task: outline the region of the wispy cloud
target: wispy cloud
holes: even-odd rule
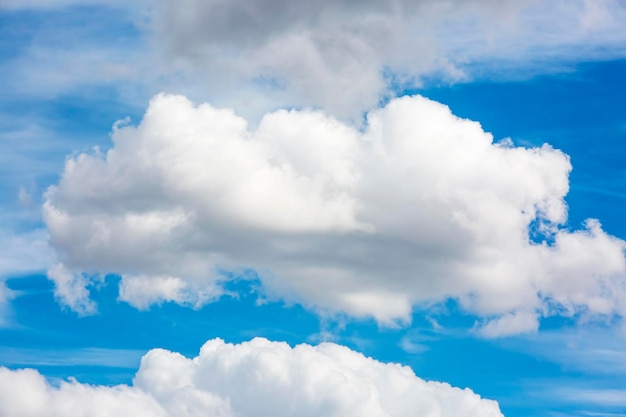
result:
[[[604,389],[588,388],[578,388],[569,387],[565,388],[558,388],[552,392],[561,399],[569,403],[584,404],[588,404],[606,407],[617,407],[622,408],[626,407],[626,388],[622,389],[614,389],[608,388]]]
[[[61,349],[45,348],[18,348],[14,347],[0,346],[0,365],[13,367],[66,366],[91,366],[114,367],[134,369],[138,367],[142,356],[147,352],[143,350],[114,349],[102,348]]]
[[[584,373],[590,375],[602,376],[621,375],[626,374],[626,339],[618,327],[608,326],[601,326],[591,324],[585,328],[565,328],[557,330],[545,330],[538,334],[500,342],[508,348],[528,353],[534,356],[554,362],[562,366],[564,370]]]
[[[581,379],[565,378],[560,378],[551,380],[531,381],[527,382],[525,391],[536,403],[549,404],[548,408],[552,407],[556,408],[565,407],[570,411],[566,414],[559,412],[543,413],[552,416],[563,416],[567,415],[578,416],[619,417],[624,416],[623,411],[626,406],[626,387],[623,383],[599,380],[590,378]]]
[[[11,97],[23,100],[27,98],[47,98],[89,90],[104,85],[114,88],[125,82],[140,80],[143,61],[141,52],[142,38],[130,9],[106,2],[94,2],[94,7],[64,8],[53,7],[50,11],[3,11],[7,23],[3,29],[4,34],[12,40],[12,44],[5,44],[5,48],[0,49],[0,67],[5,75],[1,83],[5,92],[4,99]]]
[[[48,233],[44,230],[35,230],[19,233],[4,230],[0,235],[0,278],[3,279],[13,275],[45,270],[53,260],[55,256],[48,242]]]

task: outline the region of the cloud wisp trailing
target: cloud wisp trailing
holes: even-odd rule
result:
[[[497,402],[481,398],[470,390],[456,388],[444,383],[428,382],[416,377],[410,368],[394,364],[384,364],[343,347],[329,343],[313,346],[303,344],[292,348],[288,345],[257,338],[249,342],[233,345],[218,339],[207,341],[196,358],[189,359],[177,353],[161,349],[152,350],[144,356],[132,386],[97,386],[81,384],[75,381],[63,382],[57,387],[52,387],[34,370],[10,370],[0,367],[0,414],[21,417],[124,415],[159,417],[173,416],[180,417],[210,416],[214,417],[247,416],[317,416],[321,415],[378,417],[382,416],[425,415],[436,417],[502,417]]]
[[[384,325],[410,321],[412,308],[455,298],[470,312],[490,320],[479,331],[489,337],[537,330],[538,317],[556,314],[624,315],[625,242],[605,233],[597,220],[588,220],[583,230],[566,230],[569,158],[546,144],[539,148],[514,147],[509,140],[497,142],[475,122],[455,117],[447,107],[419,96],[398,98],[370,114],[362,131],[317,111],[279,111],[267,114],[255,130],[231,111],[193,103],[181,96],[156,95],[139,125],[114,128],[112,148],[104,154],[80,154],[68,160],[60,182],[46,192],[43,215],[61,263],[52,270],[51,278],[73,276],[88,283],[82,274],[122,274],[121,298],[140,308],[168,300],[197,307],[219,296],[225,270],[236,274],[250,267],[258,272],[268,294],[300,302],[320,312],[344,312],[354,317],[373,317]],[[75,285],[81,303],[65,303],[80,311],[87,301],[84,286]]]

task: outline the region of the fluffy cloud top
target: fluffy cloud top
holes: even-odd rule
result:
[[[286,416],[393,417],[406,416],[443,417],[502,417],[497,402],[483,399],[468,389],[462,390],[443,383],[425,381],[417,377],[410,368],[394,364],[384,364],[338,345],[327,343],[317,346],[301,345],[291,348],[287,345],[258,338],[238,345],[226,344],[218,339],[207,341],[196,358],[188,359],[177,353],[159,349],[152,350],[145,355],[132,386],[111,387],[86,385],[73,381],[61,383],[59,387],[52,387],[34,370],[11,371],[0,367],[0,414],[15,417],[74,417],[130,415],[140,417],[207,417],[279,417]]]
[[[565,201],[571,167],[567,156],[545,144],[542,148],[515,148],[507,141],[497,143],[474,122],[457,118],[445,106],[418,96],[397,99],[368,115],[366,127],[361,131],[316,111],[280,111],[267,114],[253,131],[234,112],[205,105],[195,106],[184,97],[161,95],[154,98],[139,126],[115,127],[112,137],[114,145],[107,153],[80,154],[68,160],[59,184],[45,193],[44,216],[54,245],[65,268],[73,273],[120,273],[123,277],[121,298],[141,308],[169,300],[197,306],[218,296],[223,271],[240,272],[249,267],[258,271],[268,293],[300,301],[321,311],[344,311],[353,316],[373,316],[381,323],[410,320],[412,307],[456,297],[470,311],[487,318],[505,315],[485,328],[486,336],[509,332],[507,322],[520,331],[533,331],[538,315],[569,314],[582,310],[595,314],[623,314],[626,303],[624,242],[605,233],[597,221],[589,220],[583,230],[571,232],[562,228],[567,216]],[[547,238],[543,243],[530,240],[530,228]]]

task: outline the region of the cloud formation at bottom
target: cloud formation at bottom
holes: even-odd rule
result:
[[[38,371],[30,369],[16,370],[0,368],[0,415],[50,417],[54,416],[75,417],[132,415],[136,417],[171,416],[182,417],[273,416],[335,416],[390,417],[405,416],[442,417],[502,417],[496,401],[482,399],[471,390],[455,388],[445,383],[423,381],[409,367],[382,363],[339,345],[328,343],[312,346],[304,344],[292,348],[286,344],[256,338],[240,344],[228,344],[219,339],[210,340],[202,347],[199,355],[192,360],[174,352],[161,349],[153,349],[144,356],[132,386],[102,386],[82,384],[71,379],[53,388]]]

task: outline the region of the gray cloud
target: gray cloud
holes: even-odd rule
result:
[[[125,100],[140,100],[160,91],[176,92],[221,106],[233,107],[256,122],[263,113],[277,108],[320,107],[338,117],[359,120],[362,112],[376,107],[380,100],[396,95],[397,89],[419,86],[426,78],[433,77],[452,83],[483,77],[514,78],[567,69],[577,62],[626,57],[626,31],[621,23],[626,17],[626,10],[620,0],[553,2],[536,0],[510,1],[475,0],[418,1],[396,0],[386,2],[249,0],[224,1],[216,0],[155,1],[81,0],[32,0],[21,2],[6,0],[4,8],[28,8],[42,12],[63,10],[74,5],[92,5],[115,31],[132,28],[131,32],[111,39],[100,32],[98,21],[82,22],[94,15],[75,7],[67,16],[81,17],[49,31],[38,29],[40,37],[26,41],[15,58],[1,65],[11,82],[6,85],[7,90],[34,95],[77,93],[90,86],[110,89]],[[59,37],[64,47],[58,48]]]

